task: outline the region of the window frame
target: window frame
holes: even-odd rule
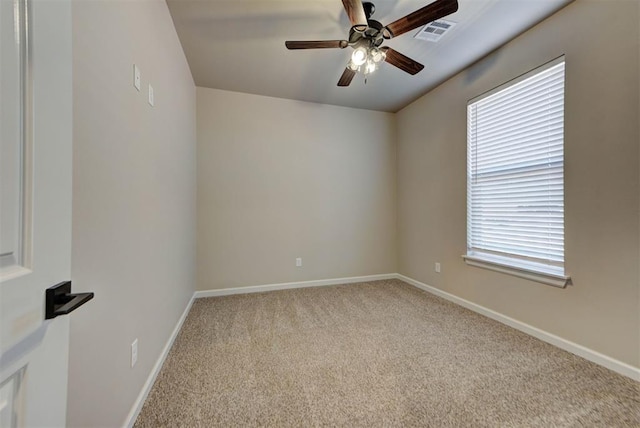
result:
[[[561,264],[555,263],[546,264],[527,259],[521,255],[513,254],[513,258],[508,255],[494,254],[489,250],[478,252],[473,251],[471,247],[471,230],[469,207],[471,192],[469,184],[471,170],[467,164],[467,245],[466,254],[462,256],[467,265],[491,270],[563,288],[570,282],[571,278],[566,273],[566,258]],[[565,72],[564,79],[566,83],[566,63],[564,55],[559,57],[471,99],[467,103],[467,151],[469,150],[470,144],[469,134],[471,119],[468,108],[474,104],[548,70],[560,64],[565,62]],[[565,196],[564,181],[564,152],[565,144],[563,136],[562,146],[563,150],[563,160],[562,177],[563,229],[565,219],[564,210]],[[563,235],[562,248],[564,254],[566,240]],[[563,106],[567,104],[563,94]],[[564,117],[562,127],[564,135]]]

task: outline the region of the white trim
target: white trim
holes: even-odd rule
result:
[[[468,100],[467,105],[469,105],[479,101],[518,83],[561,63],[565,61],[565,56],[564,54],[520,75],[491,89]]]
[[[523,261],[521,266],[516,265],[514,260],[512,265],[500,260],[507,260],[507,258],[497,258],[493,259],[488,256],[470,255],[463,255],[462,257],[467,265],[486,269],[499,272],[557,287],[565,288],[571,279],[569,276],[557,274],[540,270],[533,267],[527,267]],[[533,262],[531,265],[534,266]]]
[[[640,368],[632,366],[628,364],[610,357],[588,348],[565,339],[482,306],[400,274],[395,277],[416,287],[450,301],[473,311],[521,331],[564,350],[579,356],[616,372],[637,381],[640,381]]]
[[[194,297],[199,298],[223,296],[241,294],[256,293],[279,290],[302,288],[324,286],[373,281],[377,280],[398,279],[398,274],[393,273],[391,274],[384,274],[352,277],[305,281],[251,286],[230,288],[214,289],[199,291],[195,292]]]
[[[195,296],[194,294],[190,299],[186,307],[171,334],[141,390],[125,421],[124,427],[131,428],[134,424],[154,383],[173,344],[186,318],[193,303]]]

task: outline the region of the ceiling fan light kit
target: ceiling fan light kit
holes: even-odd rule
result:
[[[437,0],[430,4],[385,26],[370,17],[375,11],[375,7],[372,3],[359,0],[341,0],[352,25],[348,40],[300,41],[286,41],[285,46],[292,50],[296,49],[345,48],[349,46],[354,49],[349,62],[338,82],[338,86],[349,86],[354,76],[359,72],[366,76],[374,72],[382,62],[386,62],[413,76],[423,69],[423,65],[387,46],[381,47],[384,40],[393,38],[456,12],[458,8],[457,0]]]
[[[374,46],[370,48],[360,47],[354,50],[347,67],[352,70],[367,75],[372,73],[377,70],[381,62],[383,62],[386,57],[385,52]]]

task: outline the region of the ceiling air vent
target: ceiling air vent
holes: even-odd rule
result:
[[[442,38],[444,34],[449,32],[456,24],[455,22],[445,20],[441,19],[441,20],[434,21],[428,24],[419,31],[414,37],[420,39],[432,42],[437,42]]]

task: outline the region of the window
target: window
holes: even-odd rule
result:
[[[467,253],[464,257],[468,264],[500,271],[550,284],[564,287],[570,279],[564,274],[564,57],[554,61],[472,100],[468,104],[467,211]]]

